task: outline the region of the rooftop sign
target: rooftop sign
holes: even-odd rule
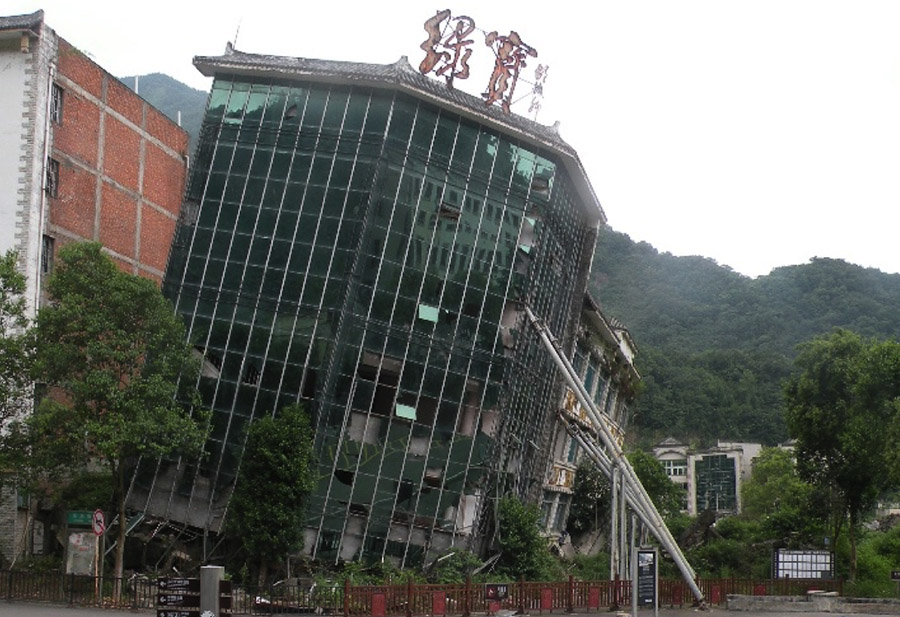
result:
[[[469,61],[473,53],[474,38],[468,38],[476,32],[475,20],[467,16],[453,16],[448,8],[438,12],[423,24],[428,37],[420,46],[426,54],[419,67],[420,72],[425,75],[432,73],[445,79],[449,88],[453,88],[455,79],[467,79],[470,74]],[[508,115],[512,105],[525,96],[515,99],[516,86],[529,58],[537,58],[537,50],[524,42],[517,32],[512,31],[507,35],[501,35],[496,31],[484,32],[485,45],[493,51],[494,67],[485,90],[481,95],[486,106],[499,105]],[[546,80],[548,67],[538,64],[532,86],[529,113],[538,113],[543,92],[543,85]]]

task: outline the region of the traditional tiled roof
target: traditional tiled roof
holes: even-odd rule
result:
[[[36,32],[39,30],[44,18],[44,13],[42,9],[30,14],[9,16],[5,17],[0,17],[0,31],[13,30],[32,30]]]
[[[673,437],[669,436],[657,444],[656,448],[657,447],[678,446],[685,445]]]
[[[505,114],[498,106],[487,106],[482,99],[457,89],[450,88],[442,81],[426,77],[411,67],[406,56],[391,64],[378,64],[325,60],[247,53],[236,50],[229,43],[223,56],[196,56],[193,62],[200,72],[207,76],[224,73],[237,75],[279,77],[329,83],[337,83],[400,90],[433,102],[443,107],[450,107],[460,114],[531,144],[554,151],[561,156],[586,205],[594,210],[593,217],[605,222],[605,216],[575,150],[560,137],[557,125],[545,126],[515,114]]]

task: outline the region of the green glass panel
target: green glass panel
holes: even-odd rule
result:
[[[416,420],[416,411],[415,407],[410,406],[397,403],[395,408],[395,412],[397,416],[403,418],[412,420]]]
[[[360,152],[365,156],[376,156],[379,152],[381,147],[380,143],[387,127],[388,120],[391,110],[392,100],[381,95],[373,95],[366,116],[365,124],[363,130],[363,140],[360,145]]]
[[[394,103],[394,108],[390,120],[390,126],[388,132],[388,141],[401,146],[405,146],[409,139],[416,113],[416,103],[405,97],[399,97]],[[368,132],[368,121],[367,123],[366,132]]]
[[[321,124],[326,102],[327,92],[320,89],[314,89],[309,92],[309,96],[306,103],[306,107],[303,115],[302,124],[304,131],[308,129],[317,129]]]
[[[340,129],[342,124],[347,104],[348,96],[347,92],[336,91],[332,90],[328,99],[327,106],[322,125],[323,129],[330,129],[336,131]]]
[[[423,304],[419,304],[418,311],[418,315],[419,319],[420,319],[436,323],[439,318],[439,312],[438,308],[431,306]]]
[[[243,115],[243,111],[250,93],[234,90],[229,98],[225,111],[224,122],[229,123],[240,123]]]
[[[344,122],[343,133],[346,135],[355,134],[359,134],[362,130],[365,121],[369,101],[369,97],[367,93],[354,92],[350,97]]]

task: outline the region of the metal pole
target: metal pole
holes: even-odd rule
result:
[[[703,594],[693,580],[695,574],[665,524],[661,516],[640,482],[609,427],[611,420],[597,409],[567,358],[558,350],[555,338],[526,304],[524,309],[529,320],[538,333],[545,347],[560,369],[565,379],[590,418],[593,427],[599,435],[608,455],[595,458],[609,462],[613,458],[621,467],[624,482],[629,486],[632,507],[649,529],[672,557],[698,602],[703,605],[704,599]]]
[[[610,564],[610,579],[621,573],[619,566],[619,557],[618,553],[619,547],[619,537],[618,514],[619,506],[617,485],[618,479],[617,468],[614,467],[611,479],[611,501]]]

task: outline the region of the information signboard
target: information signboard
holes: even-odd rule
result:
[[[169,592],[185,592],[200,593],[200,578],[163,578],[158,580],[157,585],[159,590]]]
[[[157,596],[157,606],[168,607],[200,607],[200,596],[180,593],[159,593]]]
[[[93,516],[93,511],[67,511],[67,523],[69,526],[90,527],[92,526]]]
[[[633,555],[633,608],[635,612],[639,608],[650,608],[654,609],[654,615],[658,615],[658,550],[654,548],[636,548]]]
[[[191,578],[174,577],[170,578],[162,578],[157,581],[158,592],[157,597],[157,617],[200,617],[201,598],[199,594],[201,586],[199,578]]]

